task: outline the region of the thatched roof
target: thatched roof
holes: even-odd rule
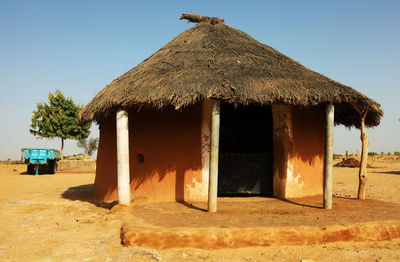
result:
[[[354,106],[362,110],[368,110],[366,121],[366,126],[378,126],[383,113],[378,103],[349,87],[341,84],[306,68],[297,62],[266,45],[261,43],[239,30],[225,25],[222,19],[202,17],[195,26],[180,34],[167,44],[137,66],[114,80],[100,92],[85,107],[81,112],[80,119],[85,122],[94,120],[101,122],[102,118],[121,108],[144,107],[161,108],[171,106],[178,110],[204,99],[218,99],[234,103],[248,104],[252,103],[267,104],[285,104],[303,106],[325,105],[331,103],[335,105],[335,123],[347,126],[359,126],[360,118]]]

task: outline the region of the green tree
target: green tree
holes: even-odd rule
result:
[[[33,111],[33,116],[31,120],[30,131],[32,134],[41,138],[61,138],[61,159],[63,159],[64,140],[69,139],[78,140],[86,138],[89,136],[91,123],[85,124],[81,124],[78,120],[79,112],[83,107],[75,104],[71,98],[65,98],[61,91],[57,90],[54,94],[49,93],[48,97],[49,101],[48,103],[37,103],[37,109]]]
[[[97,138],[93,138],[87,139],[86,138],[78,140],[77,146],[84,149],[85,153],[86,154],[90,156],[96,151],[98,147],[98,143],[99,139]]]

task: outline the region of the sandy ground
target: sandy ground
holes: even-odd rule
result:
[[[321,245],[256,247],[229,249],[207,249],[179,248],[159,250],[147,248],[125,247],[120,244],[120,229],[123,222],[121,213],[111,211],[109,206],[97,206],[90,202],[90,195],[94,178],[94,173],[82,173],[64,172],[53,175],[32,176],[24,174],[25,165],[0,165],[0,261],[299,261],[303,260],[324,261],[400,261],[400,238],[391,241],[349,242],[339,242]],[[372,199],[381,200],[389,203],[400,204],[400,161],[377,161],[372,164],[381,168],[369,169],[369,176],[367,196]],[[334,168],[334,194],[339,197],[355,197],[357,189],[357,169],[347,168]]]

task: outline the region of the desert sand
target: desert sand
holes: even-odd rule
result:
[[[400,238],[389,241],[337,242],[313,245],[297,245],[210,249],[184,248],[157,249],[145,247],[126,247],[121,244],[120,232],[126,216],[118,210],[111,209],[111,205],[96,205],[90,199],[95,173],[72,172],[60,172],[55,175],[44,175],[34,176],[25,174],[26,167],[22,165],[0,165],[0,261],[299,261],[303,260],[322,261],[400,261]],[[377,167],[369,169],[367,198],[384,202],[381,206],[400,205],[400,160],[376,160],[370,164]],[[357,190],[357,168],[334,168],[334,195],[338,198],[355,198]],[[352,213],[343,223],[349,223],[358,214],[354,209]],[[387,210],[388,216],[393,220],[393,210]],[[369,219],[376,219],[372,214]]]

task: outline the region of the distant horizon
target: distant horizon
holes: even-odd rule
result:
[[[376,155],[381,156],[390,156],[388,155],[395,156],[400,156],[400,151],[388,152],[384,152],[382,151],[378,152],[372,151],[367,152],[370,153],[376,153]],[[21,156],[19,159],[13,159],[9,158],[5,159],[0,159],[1,162],[10,161],[19,161],[21,160]],[[84,154],[84,152],[78,153],[80,152],[69,155],[65,155],[64,153],[64,158],[70,157],[78,155]],[[97,150],[96,153],[91,156],[92,161],[93,160],[97,160]],[[334,153],[334,155],[340,156],[344,156],[346,155],[345,152],[343,153]],[[356,151],[349,151],[349,156],[352,157],[352,154],[356,155]],[[41,147],[43,148],[36,148],[39,149],[54,149],[58,150],[60,149],[54,148],[47,148]],[[358,151],[360,151],[360,155],[358,156],[361,156],[361,150]],[[383,152],[385,154],[380,154]],[[371,155],[368,156],[371,157]]]

